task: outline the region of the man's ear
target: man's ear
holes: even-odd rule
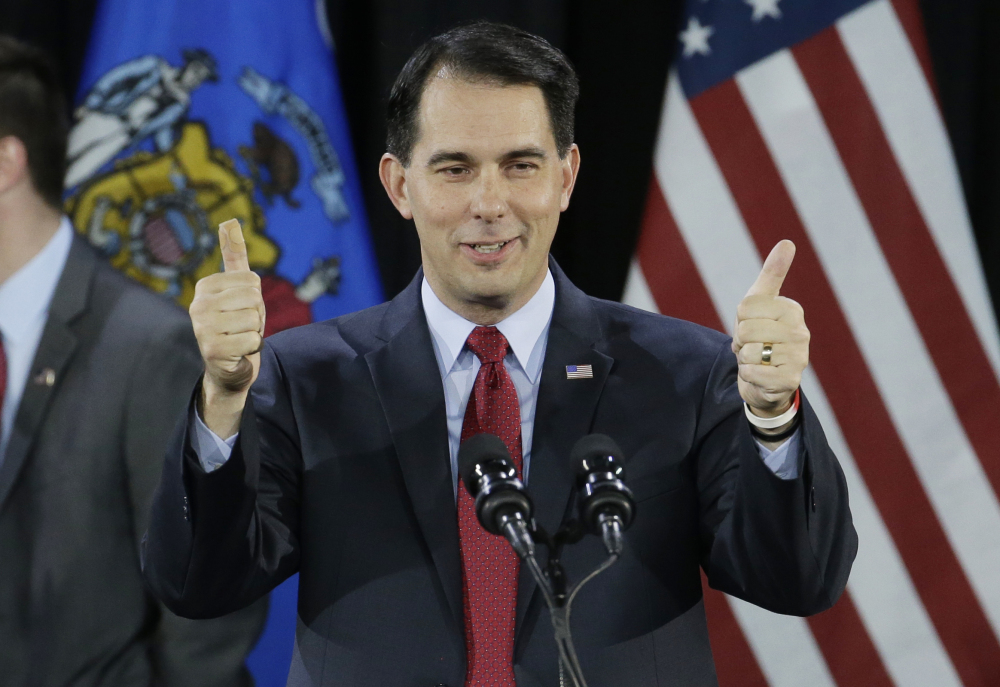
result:
[[[0,195],[23,181],[28,173],[26,148],[21,140],[13,135],[0,138]]]
[[[575,185],[580,165],[580,152],[576,143],[572,144],[565,157],[560,160],[562,172],[562,193],[560,209],[564,211],[568,208],[571,195]]]
[[[406,169],[397,157],[389,153],[385,153],[380,160],[379,171],[380,180],[390,199],[403,218],[409,220],[413,218],[406,186]]]

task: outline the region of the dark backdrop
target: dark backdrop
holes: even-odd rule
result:
[[[426,38],[461,21],[482,18],[505,21],[542,35],[569,55],[581,77],[581,98],[577,113],[577,138],[584,162],[570,209],[564,216],[552,251],[577,285],[593,295],[614,299],[620,297],[641,220],[650,175],[661,102],[683,2],[679,0],[635,0],[628,2],[585,0],[326,0],[340,74],[382,277],[389,297],[406,285],[420,262],[415,230],[398,216],[380,187],[376,165],[384,149],[384,105],[390,84],[412,50]],[[948,126],[994,304],[1000,303],[1000,42],[1000,4],[995,0],[921,0],[943,113]],[[74,94],[96,0],[0,0],[0,29],[49,49],[61,65],[68,91]]]

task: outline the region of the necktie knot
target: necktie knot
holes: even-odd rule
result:
[[[478,358],[482,364],[502,362],[509,347],[508,341],[500,331],[494,326],[477,326],[468,337],[466,344]]]

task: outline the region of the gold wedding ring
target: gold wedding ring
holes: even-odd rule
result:
[[[771,365],[772,348],[772,344],[766,342],[763,346],[762,352],[761,365]]]

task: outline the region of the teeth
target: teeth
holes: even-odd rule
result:
[[[495,252],[501,249],[508,242],[503,242],[491,244],[476,244],[472,246],[477,252],[486,254]]]

